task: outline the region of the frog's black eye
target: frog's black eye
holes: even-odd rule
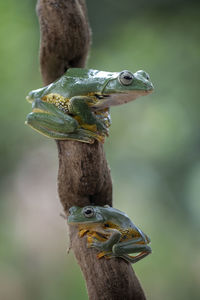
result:
[[[85,217],[89,218],[95,215],[93,214],[95,213],[93,208],[91,207],[86,207],[84,208],[83,209],[83,213]]]
[[[126,71],[122,71],[119,75],[118,77],[119,81],[122,85],[127,85],[125,86],[130,85],[131,85],[133,81],[134,77],[132,73],[128,71],[124,70]]]

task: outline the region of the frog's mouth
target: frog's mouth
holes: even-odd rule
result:
[[[95,94],[97,101],[93,106],[92,104],[92,109],[96,110],[100,110],[113,106],[124,104],[134,100],[141,96],[144,96],[149,94],[153,92],[153,89],[149,90],[135,90],[131,92],[127,93],[123,93],[103,94],[104,95]]]

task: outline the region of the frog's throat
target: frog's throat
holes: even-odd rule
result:
[[[97,110],[101,110],[111,106],[114,106],[124,104],[134,100],[139,97],[147,95],[153,92],[153,90],[133,90],[135,91],[130,91],[127,93],[119,93],[121,92],[111,94],[109,95],[104,94],[103,97],[98,102],[91,106],[92,109]]]

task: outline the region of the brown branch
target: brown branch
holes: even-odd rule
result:
[[[90,31],[86,14],[86,9],[84,0],[39,0],[37,6],[37,11],[39,19],[41,32],[40,61],[42,77],[45,85],[53,81],[62,75],[70,67],[84,67],[86,60],[90,44]],[[73,141],[58,141],[59,168],[58,179],[58,185],[59,197],[67,214],[69,207],[74,205],[83,206],[93,203],[97,205],[112,204],[112,185],[109,168],[106,160],[102,144],[96,142],[91,145]],[[103,258],[100,260],[97,259],[95,249],[87,249],[85,238],[80,239],[77,234],[77,229],[71,225],[70,234],[73,251],[85,277],[90,300],[113,299],[145,299],[144,293],[136,276],[130,264],[121,259],[113,259],[107,260]]]

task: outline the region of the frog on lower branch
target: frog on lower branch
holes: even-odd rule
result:
[[[108,129],[111,123],[109,108],[111,106],[123,104],[131,101],[141,96],[147,95],[153,91],[153,86],[147,73],[141,70],[133,74],[131,71],[113,72],[107,72],[90,69],[76,68],[71,68],[61,78],[45,87],[31,91],[27,97],[27,100],[32,103],[32,112],[27,115],[26,122],[32,128],[44,135],[51,138],[63,140],[75,140],[88,143],[93,143],[95,139],[104,143],[104,139],[108,134]]]
[[[131,263],[135,263],[151,253],[151,248],[148,244],[150,243],[150,238],[137,227],[133,223],[125,213],[124,213],[107,205],[103,207],[99,206],[90,206],[80,207],[74,206],[69,209],[68,223],[72,225],[77,225],[79,228],[79,237],[83,237],[87,233],[87,239],[88,247],[93,247],[100,251],[97,256],[99,258],[105,257],[106,258],[120,257],[125,260]],[[138,254],[134,256],[130,256],[132,252]]]

